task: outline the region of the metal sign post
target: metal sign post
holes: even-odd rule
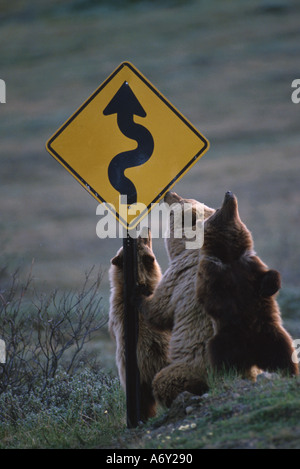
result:
[[[127,230],[127,236],[123,241],[124,295],[124,326],[126,373],[126,393],[127,415],[127,427],[132,428],[136,427],[140,420],[140,385],[139,372],[137,360],[137,349],[139,321],[135,295],[137,282],[137,240],[131,237]]]

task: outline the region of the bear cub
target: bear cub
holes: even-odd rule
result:
[[[205,309],[207,314],[212,318],[215,332],[208,345],[209,362],[215,370],[221,370],[234,368],[243,374],[249,374],[253,366],[272,372],[280,370],[292,375],[298,374],[298,365],[292,361],[292,355],[294,351],[292,339],[282,325],[280,311],[275,295],[281,287],[280,275],[277,271],[269,269],[254,252],[251,233],[240,219],[237,198],[231,192],[227,192],[221,208],[204,222],[204,243],[196,281],[196,293],[199,301]]]
[[[169,352],[170,330],[161,331],[147,324],[142,314],[139,311],[139,335],[137,347],[137,358],[140,375],[141,401],[141,420],[145,421],[156,414],[156,402],[153,395],[152,386],[152,381],[157,372],[169,364]],[[123,265],[123,246],[111,261],[111,266],[109,271],[109,275],[111,290],[110,301],[109,320],[108,324],[111,337],[116,341],[116,360],[120,381],[124,391],[126,387],[125,349],[124,328]],[[138,286],[144,293],[148,295],[152,294],[161,277],[161,270],[159,265],[152,250],[151,234],[150,229],[145,237],[139,236],[137,243],[138,271]]]

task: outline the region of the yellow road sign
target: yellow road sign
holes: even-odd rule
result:
[[[128,229],[134,228],[161,199],[164,195],[203,155],[209,147],[209,141],[131,64],[124,61],[58,130],[47,142],[46,147],[50,154],[66,168],[90,194],[100,202],[105,203],[118,220]],[[127,197],[127,204],[120,204],[120,194]]]

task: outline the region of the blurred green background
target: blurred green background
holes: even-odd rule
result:
[[[90,0],[16,1],[0,0],[0,78],[6,81],[7,93],[6,104],[0,104],[0,217],[1,267],[8,265],[10,270],[20,266],[27,273],[34,258],[35,287],[41,291],[75,289],[81,284],[85,273],[92,265],[101,266],[104,272],[103,285],[104,304],[107,309],[109,294],[107,271],[110,259],[122,243],[119,239],[100,240],[96,235],[97,203],[45,150],[45,142],[122,61],[129,60],[210,140],[211,149],[173,189],[182,196],[195,198],[215,208],[221,204],[225,191],[232,190],[238,197],[241,217],[253,233],[257,252],[269,266],[282,272],[283,287],[300,291],[300,154],[300,106],[291,102],[291,82],[300,76],[300,5],[298,1],[195,0],[191,1],[110,1]],[[168,266],[163,240],[154,240],[153,246],[163,270]]]

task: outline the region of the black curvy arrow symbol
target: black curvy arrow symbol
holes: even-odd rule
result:
[[[127,82],[124,82],[123,84],[103,111],[103,115],[117,114],[117,121],[120,131],[127,137],[137,141],[138,145],[136,149],[117,154],[111,161],[108,168],[108,175],[111,185],[122,195],[127,195],[127,205],[137,202],[137,192],[133,183],[125,176],[124,171],[128,168],[139,166],[148,161],[152,154],[154,149],[154,142],[151,133],[143,126],[134,122],[132,117],[135,115],[145,118],[146,114]]]

